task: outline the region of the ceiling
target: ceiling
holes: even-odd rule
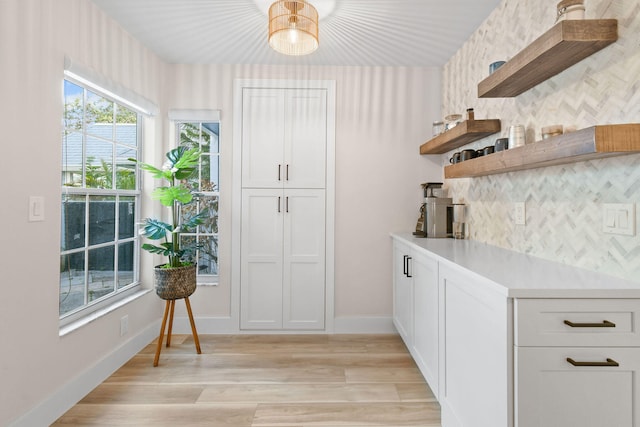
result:
[[[320,47],[308,56],[290,57],[271,51],[267,41],[268,19],[265,13],[271,0],[91,0],[96,4],[130,33],[166,61],[174,63],[345,65],[360,66],[442,66],[450,58],[489,15],[501,0],[307,0],[316,6],[321,16],[319,32]]]

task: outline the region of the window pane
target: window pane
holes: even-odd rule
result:
[[[113,144],[93,137],[87,137],[86,162],[86,182],[85,187],[92,188],[113,189],[113,184],[112,170],[113,164]]]
[[[134,237],[135,213],[135,197],[119,197],[119,226],[118,239],[124,239]]]
[[[204,223],[199,226],[199,232],[204,233],[218,233],[218,196],[201,196],[200,199],[200,210],[208,209],[209,213],[209,216]]]
[[[90,91],[87,91],[87,102],[85,115],[86,119],[86,131],[90,134],[98,136],[102,138],[111,140],[113,139],[114,123],[114,103]]]
[[[182,145],[187,146],[189,149],[199,147],[200,135],[200,128],[198,123],[180,123],[179,126],[179,144]]]
[[[219,155],[207,155],[203,154],[201,157],[201,166],[202,170],[201,177],[201,191],[207,191],[211,192],[215,191],[219,191]]]
[[[137,158],[137,151],[134,149],[121,146],[116,147],[117,152],[116,163],[116,189],[123,189],[132,190],[136,189],[136,183],[135,164],[127,159],[132,158]]]
[[[82,187],[82,182],[83,137],[82,133],[76,132],[66,132],[63,136],[62,169],[62,185],[67,186]]]
[[[64,116],[64,124],[66,132],[73,131],[79,131],[82,129],[83,117],[83,88],[70,82],[65,80],[64,83],[64,103],[65,107]]]
[[[64,251],[80,248],[85,245],[85,219],[86,197],[81,195],[62,195],[62,201],[61,224],[61,250]]]
[[[105,247],[89,250],[88,258],[88,301],[92,301],[102,297],[110,293],[114,292],[114,245]]]
[[[116,105],[116,141],[125,144],[132,146],[137,146],[137,114],[131,110],[119,105]]]
[[[203,135],[207,136],[203,139],[210,148],[206,151],[210,153],[219,153],[219,123],[215,122],[216,123],[203,123]]]
[[[218,275],[218,256],[217,237],[211,236],[199,236],[198,240],[200,245],[198,261],[198,274]]]
[[[115,237],[115,197],[107,196],[89,196],[89,244],[92,245],[113,241]],[[113,262],[110,264],[113,266]]]
[[[84,305],[85,297],[85,287],[84,252],[62,255],[60,259],[60,279],[59,302],[59,310],[61,315],[69,312]]]
[[[118,245],[118,277],[117,281],[119,289],[135,282],[134,271],[134,262],[135,258],[134,253],[134,242],[129,242]]]

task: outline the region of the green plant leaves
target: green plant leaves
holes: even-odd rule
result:
[[[164,206],[173,207],[174,202],[179,202],[185,204],[191,202],[193,196],[189,190],[189,189],[183,186],[173,186],[171,187],[158,187],[152,192],[151,197],[160,201]]]
[[[171,234],[173,230],[173,226],[169,224],[159,220],[151,218],[146,218],[143,224],[143,228],[141,230],[141,234],[150,239],[155,240],[166,238],[168,234]],[[144,244],[143,247],[144,250]]]

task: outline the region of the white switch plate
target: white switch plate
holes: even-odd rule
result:
[[[603,233],[616,234],[622,235],[635,236],[636,230],[635,231],[636,219],[635,204],[632,203],[628,204],[603,204]]]
[[[29,204],[28,208],[29,210],[28,215],[28,219],[30,222],[43,221],[45,220],[44,211],[44,197],[40,196],[29,196]]]
[[[515,224],[518,225],[526,225],[526,211],[525,202],[516,202],[514,206],[514,212]]]

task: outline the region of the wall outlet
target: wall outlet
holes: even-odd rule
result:
[[[526,225],[526,211],[525,202],[516,202],[514,208],[514,220],[516,225]]]
[[[128,315],[126,315],[121,318],[120,327],[120,336],[123,336],[128,333],[129,326],[128,323]]]
[[[603,204],[603,231],[604,233],[635,236],[635,221],[636,217],[635,208],[635,204],[631,203],[632,204]]]

